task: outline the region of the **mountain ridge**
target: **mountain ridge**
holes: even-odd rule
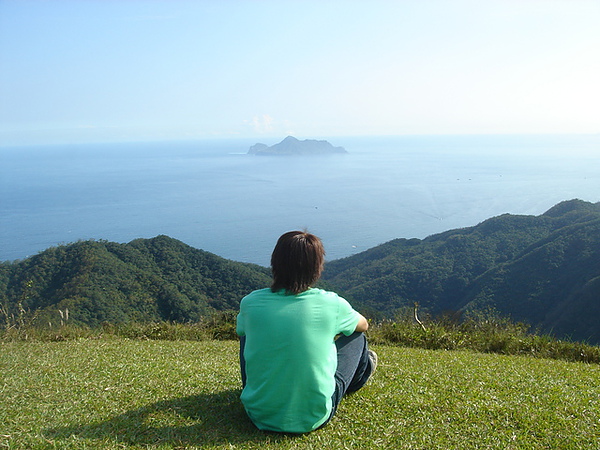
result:
[[[360,305],[393,314],[397,310],[410,307],[416,302],[425,310],[436,316],[446,312],[473,314],[490,311],[527,323],[543,332],[576,339],[600,342],[600,328],[596,323],[600,317],[600,291],[592,291],[600,274],[600,204],[573,200],[560,203],[540,216],[503,215],[491,218],[473,227],[451,230],[419,240],[394,240],[357,255],[329,263],[323,278],[340,287],[347,298]],[[380,293],[375,300],[368,297],[371,290]]]
[[[449,313],[463,315],[491,313],[528,323],[536,329],[561,337],[600,343],[600,204],[571,199],[558,204],[539,216],[505,214],[488,219],[475,226],[451,230],[421,239],[395,239],[357,254],[327,263],[320,286],[337,291],[371,318],[392,318],[418,303],[422,313],[434,316]],[[96,326],[105,322],[158,321],[195,322],[216,311],[237,309],[241,298],[250,291],[270,285],[270,270],[264,267],[228,260],[166,236],[137,240],[124,244],[102,241],[86,241],[50,248],[25,260],[0,264],[0,318],[18,315],[22,309],[36,314],[39,323],[58,323],[60,311],[68,309],[73,323]]]

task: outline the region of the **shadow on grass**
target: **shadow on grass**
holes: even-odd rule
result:
[[[108,420],[89,424],[78,424],[68,427],[46,429],[43,434],[50,439],[67,439],[73,437],[84,439],[111,441],[132,445],[147,446],[161,444],[170,444],[176,446],[197,446],[251,442],[261,443],[276,442],[287,439],[294,435],[259,432],[248,418],[239,399],[240,389],[233,389],[210,394],[203,394],[160,401],[141,408],[129,411]]]

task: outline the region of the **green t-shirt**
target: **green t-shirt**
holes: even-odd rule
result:
[[[335,344],[335,336],[340,333],[350,335],[355,331],[360,316],[347,301],[334,293],[318,289],[310,289],[297,295],[286,295],[284,290],[274,293],[269,288],[252,292],[241,300],[237,322],[237,335],[246,336],[244,354],[247,381],[240,398],[250,418],[259,429],[285,432],[302,433],[316,429],[329,418],[332,407],[332,398],[335,388],[334,376],[337,366],[337,354]]]

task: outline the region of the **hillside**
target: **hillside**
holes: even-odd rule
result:
[[[561,337],[569,336],[575,339],[600,342],[600,210],[600,203],[594,204],[577,200],[560,203],[540,216],[504,215],[487,220],[473,227],[449,231],[422,239],[397,239],[357,255],[328,263],[324,279],[341,289],[346,297],[360,306],[390,315],[417,302],[422,309],[434,315],[450,312],[473,313],[495,311],[516,321],[523,321],[543,331]]]
[[[251,290],[264,287],[270,283],[269,270],[255,265],[233,262],[204,251],[195,249],[169,237],[159,236],[152,239],[139,239],[126,244],[107,242],[86,241],[53,248],[20,262],[0,264],[0,301],[10,313],[17,315],[20,300],[24,309],[38,312],[40,323],[57,322],[61,319],[58,310],[64,311],[68,309],[71,323],[95,326],[105,322],[117,323],[132,321],[159,321],[166,320],[183,322],[196,321],[216,310],[236,309],[241,297]]]
[[[530,324],[535,330],[597,344],[600,339],[600,205],[572,199],[559,204],[540,216],[501,215],[485,221],[477,226],[449,231],[422,239],[397,239],[350,257],[327,263],[322,286],[339,292],[370,318],[391,318],[412,308],[416,301],[423,316],[496,314]],[[0,264],[0,320],[17,317],[24,311],[35,313],[39,324],[57,323],[68,308],[70,323],[96,326],[104,322],[159,321],[194,322],[217,311],[237,309],[241,298],[250,291],[270,285],[270,270],[264,267],[227,260],[165,236],[150,239],[138,239],[127,244],[87,241],[51,248],[26,260]]]

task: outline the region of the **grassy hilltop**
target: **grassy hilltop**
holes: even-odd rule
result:
[[[237,343],[233,341],[145,341],[107,338],[52,343],[34,342],[0,343],[0,448],[23,449],[349,449],[393,448],[406,449],[600,449],[600,365],[458,351],[437,351],[374,345],[381,363],[372,381],[359,392],[345,399],[333,421],[326,427],[311,434],[296,436],[259,432],[248,420],[239,401],[240,383],[238,374]]]

